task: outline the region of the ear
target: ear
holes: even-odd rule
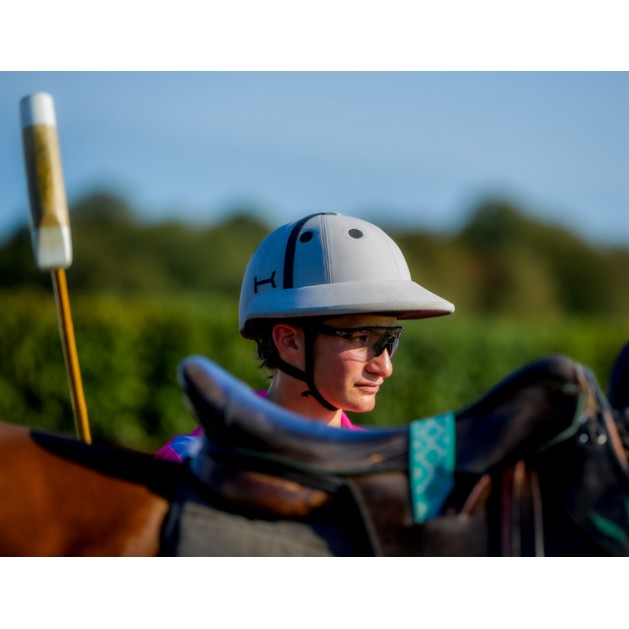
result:
[[[272,332],[272,337],[280,357],[287,362],[293,364],[301,362],[301,358],[303,354],[304,338],[302,329],[287,324],[281,323],[274,326]]]

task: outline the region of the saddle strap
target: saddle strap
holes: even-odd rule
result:
[[[542,506],[541,494],[538,477],[535,471],[528,469],[524,461],[519,461],[515,466],[503,472],[501,486],[501,555],[514,557],[531,556],[544,556],[545,551],[544,544]]]

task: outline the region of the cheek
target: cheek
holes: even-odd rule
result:
[[[355,361],[345,360],[333,344],[323,342],[315,346],[315,374],[316,382],[321,385],[325,384],[329,386],[343,387],[345,382],[351,378],[352,372],[356,369],[356,365]]]
[[[345,411],[361,413],[371,411],[375,405],[375,396],[367,394],[356,389],[354,384],[361,379],[362,364],[356,361],[344,360],[338,356],[325,358],[321,356],[316,359],[315,368],[315,382],[319,391],[329,402]]]
[[[346,405],[348,396],[355,396],[355,392],[354,387],[355,383],[361,379],[362,365],[358,362],[350,360],[343,360],[337,356],[328,360],[320,359],[316,362],[315,373],[315,382],[320,391],[324,394],[334,398],[338,403],[342,400]]]

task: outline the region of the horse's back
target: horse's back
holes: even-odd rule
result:
[[[131,481],[127,471],[130,461],[119,463],[109,449],[90,446],[72,439],[56,436],[0,422],[0,556],[119,556],[155,555],[158,551],[160,527],[168,508],[168,501],[140,478],[138,470]],[[145,458],[140,455],[133,463],[139,468],[145,465]]]

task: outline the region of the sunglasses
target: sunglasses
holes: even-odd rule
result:
[[[338,336],[348,342],[348,351],[361,360],[368,360],[370,353],[375,357],[379,356],[387,349],[390,359],[395,354],[403,328],[402,326],[366,326],[360,327],[338,328],[322,324],[317,327],[318,332],[325,335]]]

